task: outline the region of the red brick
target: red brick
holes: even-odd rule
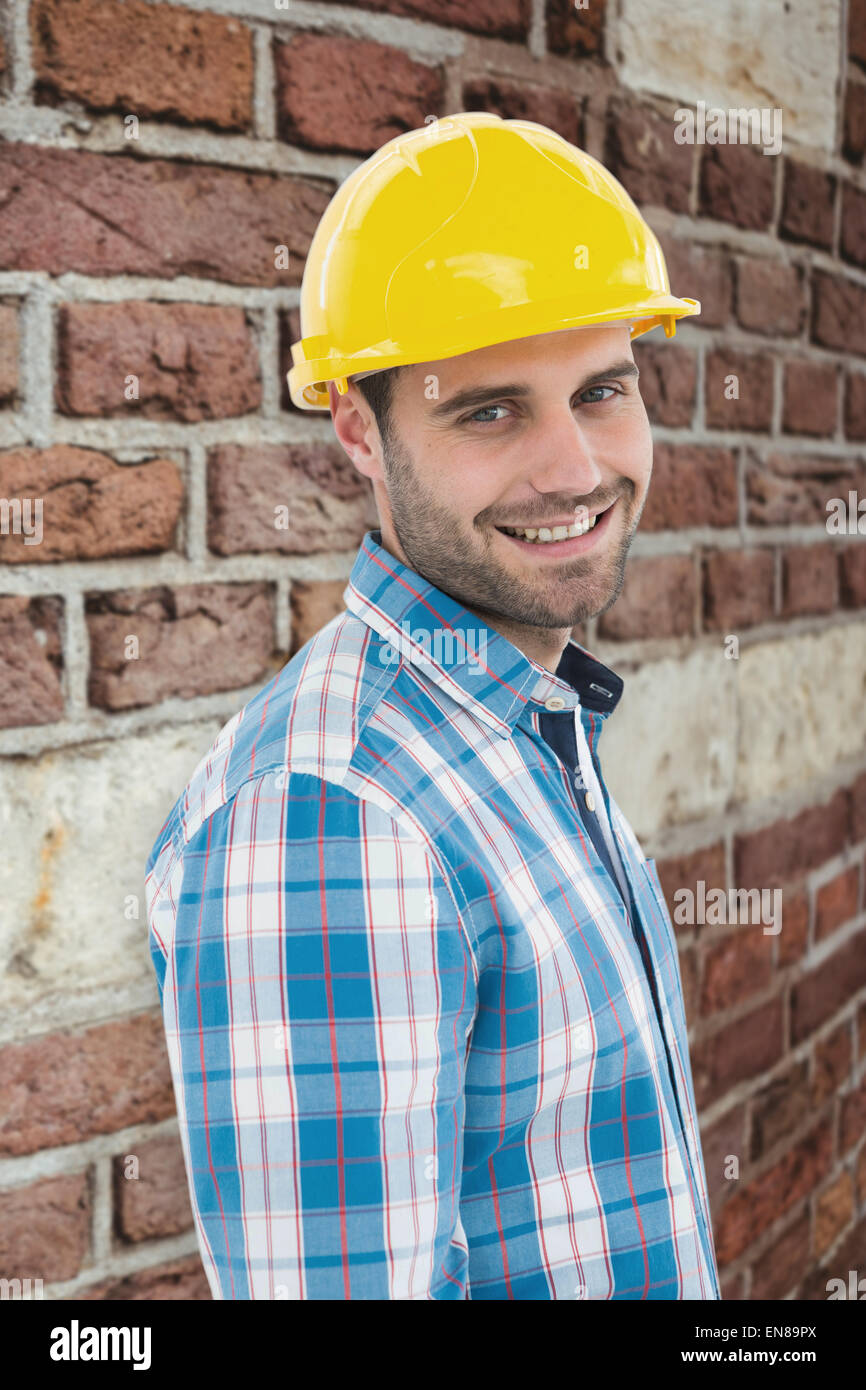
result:
[[[727,430],[750,430],[767,431],[771,428],[774,389],[773,380],[773,359],[768,355],[740,353],[730,348],[722,348],[709,353],[706,359],[705,404],[706,423],[711,428]]]
[[[782,914],[783,924],[779,937],[778,965],[782,967],[802,958],[807,948],[809,920],[809,901],[803,885],[788,885],[783,890]]]
[[[700,214],[749,229],[767,230],[772,217],[775,160],[746,145],[707,146],[703,152],[700,177]]]
[[[0,403],[5,405],[13,403],[17,395],[19,382],[18,369],[19,345],[18,312],[14,305],[0,305]]]
[[[76,1276],[88,1251],[91,1201],[87,1173],[71,1173],[0,1192],[0,1271],[6,1279],[38,1279],[57,1282],[71,1279]]]
[[[810,1221],[808,1207],[805,1203],[803,1208],[784,1232],[753,1264],[750,1301],[780,1301],[793,1291],[810,1263]]]
[[[401,50],[370,40],[340,35],[299,33],[290,42],[275,44],[276,95],[280,138],[291,143],[322,150],[336,150],[368,154],[399,134],[424,125],[426,116],[442,113],[444,96],[442,70],[415,61]]]
[[[53,0],[34,0],[29,12],[32,53],[39,102],[79,101],[91,109],[134,112],[140,119],[162,117],[178,122],[211,124],[220,129],[239,131],[250,128],[253,90],[253,47],[251,30],[236,19],[166,4],[148,4],[141,0],[70,0],[58,7]]]
[[[830,1296],[839,1297],[829,1280],[841,1280],[844,1287],[843,1299],[849,1299],[849,1271],[856,1270],[859,1278],[863,1278],[864,1258],[866,1251],[866,1216],[857,1223],[834,1249],[830,1265],[824,1264],[810,1272],[801,1284],[797,1294],[797,1301],[826,1301]],[[862,1289],[858,1299],[863,1300]]]
[[[839,604],[839,582],[837,556],[831,545],[820,544],[789,547],[783,553],[783,588],[782,617],[833,612]]]
[[[684,890],[694,895],[699,893],[698,883],[703,883],[706,894],[718,888],[726,891],[726,879],[724,846],[722,841],[687,854],[669,857],[657,863],[657,871],[675,930],[684,933],[694,930],[696,936],[700,936],[705,924],[678,923],[677,916],[680,905],[675,895]]]
[[[701,305],[701,315],[688,319],[688,325],[709,328],[724,326],[730,315],[732,276],[730,258],[725,249],[699,245],[692,241],[681,241],[666,233],[659,232],[672,292],[677,295],[697,299]]]
[[[848,800],[845,790],[839,790],[828,802],[804,810],[789,819],[775,821],[759,830],[737,834],[734,841],[735,878],[737,883],[746,886],[759,885],[763,888],[782,886],[821,866],[845,846],[848,832]],[[785,905],[783,898],[783,922]]]
[[[245,584],[203,584],[88,595],[86,602],[86,618],[91,650],[90,704],[116,711],[149,705],[171,697],[189,699],[218,691],[241,688],[269,675],[273,646],[273,588],[264,581]],[[130,636],[138,637],[138,657],[126,657],[126,645]]]
[[[62,717],[64,706],[61,682],[62,660],[60,627],[63,610],[62,600],[56,597],[30,598],[23,596],[0,597],[0,728],[47,724]]]
[[[866,287],[839,276],[816,270],[813,274],[813,319],[810,333],[815,342],[825,347],[859,355],[866,355]]]
[[[221,445],[208,453],[208,542],[210,549],[222,555],[268,551],[302,555],[358,548],[366,530],[379,524],[371,482],[357,470],[337,443],[300,445]],[[288,506],[288,527],[275,526],[277,506]]]
[[[798,523],[827,525],[827,500],[833,497],[847,498],[848,490],[857,488],[859,478],[866,482],[866,469],[861,464],[859,475],[857,465],[842,458],[817,455],[772,453],[764,460],[748,450],[745,475],[748,522],[757,525],[780,526]]]
[[[499,115],[506,120],[526,120],[547,126],[572,143],[581,146],[581,101],[569,92],[522,83],[498,77],[478,77],[464,83],[462,105],[463,111],[485,111]]]
[[[801,241],[829,250],[832,246],[836,179],[816,168],[786,159],[784,168],[783,203],[780,224],[780,235],[791,240]]]
[[[633,355],[640,372],[640,392],[651,423],[669,427],[687,426],[691,423],[694,411],[697,370],[695,352],[669,344],[660,345],[646,342],[642,337],[633,345]]]
[[[856,1087],[841,1099],[839,1133],[839,1146],[840,1154],[844,1155],[848,1150],[857,1147],[866,1133],[866,1077]]]
[[[346,586],[345,579],[327,581],[292,581],[290,596],[292,621],[291,657],[314,636],[337,614],[345,610],[345,604],[342,596]]]
[[[866,373],[847,373],[844,406],[844,429],[847,437],[854,440],[866,440]]]
[[[200,1257],[196,1254],[183,1259],[157,1265],[119,1279],[102,1281],[76,1293],[76,1301],[204,1301],[212,1298]]]
[[[798,336],[803,326],[805,313],[804,276],[800,267],[765,259],[738,257],[736,261],[736,318],[741,327],[747,330],[775,336]]]
[[[772,1151],[782,1140],[791,1138],[811,1112],[811,1100],[807,1082],[808,1062],[804,1059],[776,1077],[758,1090],[752,1099],[751,1140],[749,1154],[750,1161],[755,1161]]]
[[[835,365],[795,359],[785,364],[782,429],[787,432],[829,438],[835,434],[838,402],[838,373]]]
[[[849,0],[848,11],[848,59],[866,68],[866,0]]]
[[[855,864],[818,889],[816,899],[815,940],[820,940],[829,935],[841,925],[852,919],[858,913],[860,876],[858,868]]]
[[[642,530],[651,532],[704,526],[727,527],[735,525],[738,518],[736,462],[733,453],[726,449],[691,445],[656,444],[654,449],[653,476],[640,524]]]
[[[462,0],[359,0],[355,8],[420,19],[444,27],[462,29],[492,37],[522,41],[527,39],[530,17],[528,0],[473,0],[471,7]],[[330,0],[331,3],[342,3],[342,0]]]
[[[23,534],[0,535],[0,564],[30,564],[76,559],[91,559],[160,551],[171,548],[185,490],[176,463],[163,457],[141,463],[120,465],[103,453],[67,445],[56,445],[44,450],[22,447],[0,453],[0,496],[42,501],[42,540],[32,545]]]
[[[729,1109],[715,1122],[701,1131],[701,1145],[707,1184],[707,1190],[711,1203],[715,1204],[715,1200],[722,1192],[726,1192],[738,1179],[732,1175],[737,1172],[730,1160],[735,1158],[740,1168],[745,1160],[745,1105],[739,1104]]]
[[[98,276],[133,274],[170,279],[182,275],[231,283],[285,287],[299,285],[312,236],[333,191],[333,185],[290,176],[222,168],[213,164],[110,155],[9,142],[0,145],[0,265],[7,270],[41,270],[57,276],[69,271]],[[288,249],[288,268],[277,268],[275,249],[284,244]]]
[[[866,606],[866,546],[861,542],[845,546],[839,556],[840,601],[844,608],[856,608]]]
[[[606,7],[606,0],[596,0],[578,9],[573,0],[547,0],[545,11],[547,31],[547,47],[549,51],[580,58],[601,55]]]
[[[615,640],[632,640],[689,635],[694,632],[697,589],[694,560],[690,555],[634,558],[628,566],[622,591],[613,606],[600,619],[599,632],[603,637]]]
[[[803,976],[792,988],[791,1001],[791,1038],[793,1047],[818,1028],[866,984],[866,933],[862,929],[819,966]]]
[[[866,839],[866,771],[854,781],[848,789],[849,829],[850,839],[854,844]]]
[[[866,149],[866,85],[862,82],[850,82],[846,84],[845,95],[843,142],[843,153],[846,158],[857,163],[861,163]]]
[[[745,1250],[776,1220],[814,1190],[828,1171],[832,1158],[832,1137],[826,1126],[819,1126],[762,1175],[732,1195],[722,1210],[716,1224],[716,1252],[719,1263],[723,1265],[733,1260]]]
[[[179,1234],[194,1225],[188,1183],[179,1136],[171,1136],[134,1144],[125,1153],[114,1156],[113,1169],[116,1234],[126,1241],[135,1242]]]
[[[855,1215],[854,1187],[851,1174],[843,1170],[832,1183],[819,1194],[815,1206],[815,1255],[820,1258],[835,1244],[839,1236]]]
[[[731,632],[769,620],[773,615],[774,573],[774,558],[769,550],[743,551],[728,550],[708,553],[704,558],[704,625],[706,629]]]
[[[708,947],[704,958],[703,985],[700,1008],[702,1015],[707,1016],[731,1007],[767,987],[772,975],[773,934],[765,934],[760,924],[741,923],[724,939]]]
[[[75,303],[61,306],[57,403],[63,414],[190,421],[240,416],[258,408],[261,403],[261,384],[256,344],[241,307],[178,303],[164,304],[131,301],[117,304]],[[139,400],[126,400],[127,376],[138,377]]]
[[[866,265],[866,211],[866,193],[847,183],[843,188],[841,224],[840,252],[843,258],[861,267]]]
[[[624,186],[634,201],[641,205],[657,205],[673,211],[688,212],[690,203],[694,147],[687,144],[677,145],[673,139],[671,119],[660,115],[649,106],[616,101],[609,112],[604,165]]]
[[[5,1044],[0,1050],[0,1154],[20,1155],[71,1143],[136,1124],[157,1122],[175,1113],[175,1103],[166,1051],[162,1017],[157,1014],[143,1014],[117,1022],[98,1025],[79,1033],[59,1032],[46,1037]]]
[[[866,1200],[866,1145],[864,1145],[860,1152],[857,1164],[855,1181],[856,1199],[858,1203],[861,1207]]]
[[[853,1061],[850,1021],[845,1021],[825,1037],[816,1041],[814,1048],[813,1076],[810,1091],[810,1104],[817,1110],[829,1097],[833,1096],[850,1074]]]
[[[725,1094],[740,1082],[759,1075],[777,1063],[783,1053],[783,1025],[782,1002],[778,997],[765,1003],[750,1013],[731,1022],[693,1045],[691,1058],[696,1101],[701,1109]]]

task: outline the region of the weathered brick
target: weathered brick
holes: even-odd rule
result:
[[[728,550],[708,553],[704,558],[704,627],[708,629],[731,632],[769,620],[773,615],[774,579],[774,558],[769,550],[739,551]]]
[[[866,355],[866,287],[839,276],[816,270],[813,274],[813,317],[810,334],[815,342],[825,347],[859,355]]]
[[[636,558],[628,566],[622,591],[613,606],[600,619],[599,632],[603,637],[615,640],[636,640],[653,637],[670,637],[688,635],[694,631],[697,584],[694,561],[689,555]]]
[[[847,795],[849,816],[849,833],[852,843],[858,843],[866,838],[866,771],[849,786]]]
[[[814,1048],[813,1074],[810,1090],[810,1104],[817,1110],[829,1097],[834,1096],[850,1073],[853,1059],[850,1021],[845,1021],[825,1037],[816,1041]]]
[[[580,100],[570,93],[552,88],[540,87],[498,77],[478,77],[464,83],[462,106],[463,111],[486,111],[499,115],[504,119],[527,120],[547,126],[572,143],[582,145]]]
[[[844,122],[843,131],[843,155],[852,162],[861,163],[866,149],[866,83],[849,81],[845,88]]]
[[[745,483],[748,521],[756,525],[778,526],[798,523],[825,524],[828,516],[827,501],[835,496],[847,499],[848,490],[858,487],[858,477],[866,478],[866,469],[846,459],[817,455],[772,453],[764,460],[749,451],[746,455]]]
[[[858,868],[855,864],[818,889],[816,897],[815,939],[820,940],[829,935],[841,925],[852,919],[857,914],[859,903],[859,889],[860,877]]]
[[[843,186],[841,225],[840,251],[843,258],[859,266],[866,266],[866,194],[849,183]]]
[[[853,61],[866,69],[866,0],[849,0],[848,11],[848,28],[847,43],[849,60]]]
[[[133,1242],[178,1234],[194,1224],[180,1138],[173,1136],[154,1139],[133,1146],[125,1153],[116,1155],[113,1162],[113,1174],[116,1234],[126,1241]],[[138,1161],[134,1167],[130,1162],[131,1157]]]
[[[44,1037],[6,1044],[0,1050],[0,1154],[20,1155],[75,1142],[135,1124],[152,1123],[166,1118],[176,1112],[161,1015],[144,1014],[96,1026],[78,1033],[60,1032]]]
[[[8,142],[0,145],[0,267],[9,270],[41,270],[57,276],[69,271],[98,276],[126,274],[153,275],[168,279],[183,275],[243,285],[299,286],[312,235],[334,189],[331,182],[221,167],[211,164],[104,154]],[[276,248],[285,245],[289,254],[286,268],[276,254]]]
[[[688,324],[708,328],[724,326],[727,322],[730,314],[732,286],[732,274],[730,257],[724,248],[702,246],[692,241],[679,240],[664,231],[657,234],[662,245],[672,293],[697,299],[701,305],[701,314],[688,320]]]
[[[700,179],[700,212],[702,216],[710,217],[752,230],[767,230],[772,217],[775,160],[746,145],[707,146],[702,152]]]
[[[273,649],[273,591],[265,581],[243,584],[205,584],[92,594],[86,599],[86,619],[91,648],[90,703],[110,711],[145,706],[172,697],[188,699],[218,691],[238,689],[268,675]],[[137,655],[127,657],[129,637],[138,638]]]
[[[783,890],[782,911],[783,926],[779,936],[778,965],[782,967],[802,958],[807,948],[809,921],[809,900],[803,885],[786,884]]]
[[[88,1249],[91,1201],[87,1173],[80,1172],[46,1179],[0,1193],[0,1274],[7,1279],[40,1279],[46,1282],[67,1280],[76,1277]]]
[[[771,1224],[815,1189],[829,1169],[832,1158],[832,1136],[827,1126],[818,1126],[768,1170],[745,1187],[733,1193],[723,1208],[716,1223],[716,1254],[720,1264],[729,1263],[749,1247]]]
[[[852,1176],[848,1171],[842,1171],[834,1181],[818,1195],[815,1206],[815,1255],[820,1258],[834,1245],[839,1236],[855,1215],[854,1188]]]
[[[840,552],[839,561],[840,602],[844,608],[856,608],[866,606],[866,545],[862,541],[848,545]]]
[[[836,551],[829,545],[819,544],[786,548],[783,554],[783,595],[781,617],[833,612],[839,604],[839,577]]]
[[[736,320],[744,329],[770,335],[797,336],[803,327],[805,312],[804,277],[801,267],[765,259],[738,257],[735,262],[736,302]]]
[[[701,1145],[706,1175],[708,1195],[712,1203],[737,1180],[731,1175],[736,1171],[730,1159],[736,1159],[741,1169],[745,1159],[745,1105],[739,1104],[727,1110],[713,1125],[701,1129]]]
[[[669,344],[657,345],[638,338],[633,347],[633,355],[640,372],[640,392],[651,423],[669,427],[688,426],[691,422],[694,409],[697,371],[696,355],[692,351]]]
[[[791,818],[775,821],[757,831],[737,833],[734,840],[734,858],[736,883],[745,886],[759,885],[763,888],[782,886],[821,866],[845,846],[848,835],[848,801],[845,790],[839,789],[827,803],[807,808]]]
[[[198,1254],[138,1271],[120,1279],[102,1281],[76,1292],[76,1301],[204,1301],[213,1298]]]
[[[639,526],[645,531],[673,530],[702,526],[726,527],[735,525],[738,517],[736,464],[733,453],[725,449],[688,445],[655,444],[653,460],[653,477]]]
[[[816,168],[786,158],[784,167],[783,200],[779,231],[787,239],[805,242],[829,250],[832,245],[836,179]]]
[[[856,1199],[858,1204],[862,1206],[866,1198],[866,1144],[861,1149],[857,1163],[855,1182]]]
[[[462,0],[358,0],[357,8],[420,19],[437,25],[462,29],[492,37],[522,41],[527,38],[530,16],[528,0],[473,0],[471,7]],[[330,0],[330,3],[342,3],[342,0]]]
[[[89,559],[164,551],[172,546],[185,490],[176,463],[163,457],[141,463],[120,465],[102,452],[65,445],[55,445],[43,450],[26,447],[0,452],[0,496],[42,502],[42,539],[34,545],[24,533],[0,535],[0,564],[33,564],[75,559]]]
[[[850,1149],[856,1147],[866,1134],[866,1077],[858,1085],[841,1099],[839,1130],[839,1152],[843,1155]]]
[[[292,555],[357,549],[366,530],[379,525],[371,481],[359,472],[338,444],[220,446],[210,452],[208,460],[208,542],[210,549],[220,554],[275,551]],[[285,514],[274,509],[288,508],[288,526],[282,524]]]
[[[702,1015],[707,1016],[731,1007],[765,988],[770,982],[772,973],[773,935],[764,933],[761,924],[741,923],[723,940],[709,946],[704,956],[703,983],[700,1007]],[[705,935],[712,935],[712,928],[705,928]]]
[[[694,1044],[691,1059],[696,1100],[700,1109],[713,1102],[741,1081],[759,1075],[777,1063],[783,1051],[782,1000],[777,996],[745,1016],[737,1019]]]
[[[795,983],[791,995],[791,1040],[794,1047],[818,1028],[866,983],[866,934],[862,929],[830,957]]]
[[[289,656],[294,654],[338,613],[346,608],[342,597],[347,582],[341,579],[328,581],[296,581],[292,583],[290,596],[292,623],[292,637]]]
[[[838,372],[835,365],[794,359],[785,364],[782,428],[787,432],[828,438],[835,435],[838,399]]]
[[[593,0],[593,4],[587,4],[577,7],[573,0],[546,0],[545,11],[547,47],[551,52],[582,58],[601,55],[606,8],[606,0]]]
[[[9,404],[13,402],[18,392],[19,379],[18,370],[19,346],[18,312],[13,305],[5,304],[0,306],[0,404]]]
[[[747,430],[768,431],[772,422],[773,394],[773,360],[768,354],[749,354],[738,352],[730,348],[721,348],[707,354],[705,370],[705,412],[707,425],[711,428],[727,430]]]
[[[688,212],[695,147],[687,144],[678,145],[673,138],[673,121],[661,116],[649,106],[616,100],[612,105],[608,115],[607,140],[604,164],[625,187],[636,203],[658,205],[673,211]]]
[[[846,383],[844,405],[844,429],[847,437],[854,440],[866,440],[866,373],[851,372],[846,375]]]
[[[829,1262],[812,1269],[802,1282],[797,1292],[797,1301],[826,1301],[831,1294],[831,1289],[839,1297],[829,1280],[841,1280],[845,1291],[842,1296],[846,1300],[851,1297],[849,1291],[849,1272],[854,1269],[862,1279],[864,1266],[864,1252],[866,1248],[866,1217],[862,1217],[835,1248]],[[861,1291],[859,1297],[862,1301],[863,1295]]]
[[[256,344],[242,308],[188,303],[160,304],[130,301],[116,304],[80,303],[61,305],[58,351],[57,405],[63,414],[192,421],[240,416],[258,408],[261,403],[261,384]],[[130,375],[138,379],[139,399],[125,398]]]
[[[793,1290],[809,1265],[810,1257],[810,1221],[808,1207],[805,1203],[802,1209],[783,1233],[755,1262],[752,1268],[750,1300],[781,1300]]]
[[[755,1161],[771,1151],[781,1140],[792,1137],[810,1114],[811,1100],[807,1082],[808,1062],[804,1059],[757,1090],[752,1100],[751,1137],[749,1155],[750,1161]]]
[[[24,596],[0,597],[0,728],[45,724],[61,718],[64,706],[61,682],[62,660],[60,627],[63,610],[62,600],[56,597],[28,598]]]
[[[205,123],[227,130],[246,130],[252,121],[253,49],[251,30],[236,19],[166,4],[148,4],[139,0],[68,0],[60,7],[51,0],[35,0],[29,9],[32,56],[39,101],[78,100],[91,109],[131,111],[141,119],[159,117],[190,123]]]
[[[719,841],[689,853],[677,856],[670,856],[657,862],[657,871],[675,931],[686,933],[694,929],[696,936],[700,936],[705,924],[698,923],[690,924],[676,921],[679,903],[675,895],[679,892],[686,891],[696,896],[699,892],[699,883],[703,883],[706,894],[717,889],[726,890],[725,856],[723,843]]]
[[[442,70],[413,60],[402,50],[371,40],[333,34],[298,33],[290,42],[275,44],[276,97],[280,139],[320,150],[337,150],[368,154],[405,131],[425,125],[425,116],[442,112],[444,95]]]

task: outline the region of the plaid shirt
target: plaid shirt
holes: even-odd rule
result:
[[[601,778],[596,749],[602,725],[622,690],[622,680],[572,640],[555,676],[383,548],[379,531],[365,534],[343,596],[347,605],[223,728],[170,813],[146,863],[149,941],[159,988],[198,1243],[213,1296],[226,1299],[716,1299],[720,1298],[691,1075],[676,944],[657,874]],[[554,711],[585,733],[628,891],[624,896],[587,828],[588,809],[540,724]]]

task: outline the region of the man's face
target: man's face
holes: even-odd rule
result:
[[[383,443],[379,469],[373,456],[360,465],[373,479],[384,547],[471,610],[536,628],[567,629],[611,606],[622,586],[627,553],[643,507],[652,467],[652,438],[639,390],[627,324],[594,326],[535,336],[403,369],[396,379],[391,412],[391,438]],[[540,543],[517,539],[501,529],[586,523],[587,515],[597,518],[593,527],[573,539]]]

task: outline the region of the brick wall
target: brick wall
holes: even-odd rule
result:
[[[377,522],[371,492],[335,443],[328,418],[294,410],[284,387],[306,249],[329,196],[359,161],[391,136],[457,109],[485,109],[546,123],[606,162],[640,205],[663,242],[674,292],[700,298],[704,311],[667,343],[658,330],[634,345],[656,442],[654,482],[619,601],[580,635],[627,680],[603,750],[609,783],[659,867],[670,905],[682,887],[783,889],[783,930],[770,936],[754,925],[677,926],[724,1297],[824,1299],[827,1278],[866,1272],[866,676],[866,546],[860,533],[828,534],[827,499],[866,494],[866,3],[785,6],[793,38],[782,55],[761,29],[776,22],[773,0],[750,15],[722,0],[686,33],[671,0],[658,0],[650,26],[637,0],[577,8],[560,0],[371,0],[357,5],[221,0],[217,8],[126,0],[23,0],[0,17],[0,499],[43,499],[43,541],[0,531],[0,1274],[43,1279],[48,1298],[209,1298],[196,1250],[144,919],[143,862],[170,804],[220,727],[336,610],[363,531]],[[675,143],[674,110],[684,105],[768,105],[784,110],[784,149]],[[739,50],[762,54],[753,93]],[[274,507],[291,503],[296,526],[275,529]]]

